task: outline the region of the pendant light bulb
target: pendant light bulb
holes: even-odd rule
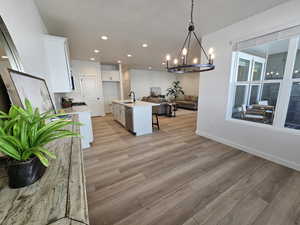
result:
[[[187,50],[186,48],[183,48],[182,53],[182,55],[186,56],[188,51]]]
[[[178,59],[176,57],[173,62],[176,66],[178,63]]]
[[[215,59],[215,55],[213,54],[212,53],[210,58],[213,59],[211,60]]]
[[[194,58],[193,61],[194,64],[197,64],[198,62],[198,58]]]
[[[211,56],[214,52],[214,49],[213,48],[209,48],[208,54],[209,53]]]
[[[170,54],[167,54],[166,57],[166,61],[170,61],[171,59],[171,58]]]

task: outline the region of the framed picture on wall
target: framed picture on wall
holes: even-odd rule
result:
[[[41,113],[49,111],[55,112],[55,108],[47,85],[45,80],[41,78],[30,75],[25,73],[10,69],[8,69],[8,73],[1,75],[6,87],[11,100],[13,104],[18,105],[24,107],[26,97],[31,102],[33,106],[39,108]]]

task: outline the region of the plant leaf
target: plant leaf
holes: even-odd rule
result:
[[[0,137],[0,151],[6,155],[7,155],[17,160],[21,160],[21,156],[17,150],[10,144],[4,140]]]
[[[41,152],[37,151],[33,151],[33,154],[37,156],[43,165],[47,167],[49,166],[49,161],[48,160]]]
[[[56,158],[55,154],[42,147],[39,147],[36,149],[48,156],[53,159],[57,159]]]

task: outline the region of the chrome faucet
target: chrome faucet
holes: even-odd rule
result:
[[[130,99],[131,98],[133,94],[133,102],[136,102],[136,98],[135,93],[134,91],[130,91],[129,94]]]

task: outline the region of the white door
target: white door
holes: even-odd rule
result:
[[[84,101],[88,106],[91,111],[91,115],[94,116],[103,116],[105,115],[104,110],[104,97],[103,99],[100,83],[96,76],[85,76],[80,78],[80,83],[82,96]]]

